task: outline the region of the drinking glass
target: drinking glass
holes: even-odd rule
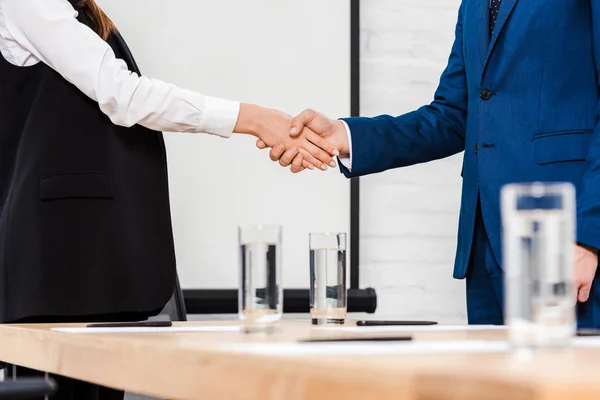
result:
[[[313,325],[332,324],[344,324],[347,312],[346,251],[346,233],[313,233],[309,235],[310,259],[310,312]]]
[[[247,333],[256,332],[272,332],[281,319],[283,307],[283,295],[281,281],[282,228],[278,226],[239,227],[240,265],[241,273],[238,299],[239,305],[239,317],[242,331]]]
[[[575,189],[570,183],[532,183],[506,185],[501,191],[501,202],[503,233],[503,253],[505,274],[506,304],[506,320],[509,330],[509,341],[515,347],[563,347],[568,345],[576,330],[576,294],[574,288],[573,248],[575,243]]]

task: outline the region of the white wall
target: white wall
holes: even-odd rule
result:
[[[361,179],[361,287],[375,287],[379,297],[377,314],[382,317],[427,318],[449,323],[465,322],[464,282],[452,280],[452,267],[455,249],[460,187],[460,167],[462,155],[425,165],[389,172]],[[400,114],[430,102],[449,54],[460,0],[362,0],[361,11],[362,26],[361,49],[361,110],[363,115]],[[199,90],[206,87],[195,81],[191,82],[182,76],[188,67],[181,59],[174,63],[172,58],[159,56],[151,38],[166,32],[131,13],[135,0],[101,0],[117,21],[128,25],[126,33],[145,72]],[[333,93],[328,87],[322,87],[319,95],[298,101],[297,96],[283,96],[276,99],[248,88],[242,99],[279,105],[291,114],[309,106],[335,117],[344,115],[345,111],[328,107],[323,95]],[[259,78],[283,86],[289,64],[276,68],[279,73],[276,77],[270,72]],[[225,78],[220,76],[210,94],[232,97],[236,92],[224,84]],[[307,65],[314,76],[338,77],[338,73],[322,69],[332,67],[327,63]],[[272,167],[259,152],[253,167],[266,170]],[[293,90],[288,89],[287,93],[308,92],[303,83],[293,80]],[[218,274],[206,286],[222,287],[226,279]],[[337,184],[344,181],[335,170],[319,179],[334,179]],[[187,13],[179,25],[189,28],[194,17]],[[280,59],[281,63],[307,61],[285,56]],[[164,0],[152,0],[164,8],[170,3]],[[313,23],[307,30],[313,39],[316,31]],[[310,177],[300,176],[294,180],[304,182]],[[177,0],[191,6],[194,0]],[[183,17],[173,14],[168,21]],[[189,259],[190,268],[194,268],[195,260]],[[280,3],[266,0],[271,7]],[[144,60],[146,49],[151,59]],[[134,20],[139,23],[140,29],[135,29]],[[348,71],[343,69],[344,83]],[[293,26],[300,31],[306,26]],[[173,36],[174,32],[168,29],[167,34]],[[339,104],[348,103],[343,98]],[[212,164],[211,170],[220,166]]]
[[[205,94],[273,107],[294,115],[310,106],[332,115],[347,116],[350,106],[350,0],[305,0],[301,2],[284,2],[277,0],[103,0],[99,2],[116,22],[130,46],[143,73]],[[309,171],[296,175],[270,161],[267,151],[257,151],[252,137],[236,137],[226,140],[206,135],[166,134],[169,164],[171,205],[179,274],[183,288],[238,288],[238,270],[237,225],[283,224],[283,283],[285,288],[309,288],[308,233],[325,231],[349,232],[350,184],[336,171]],[[311,49],[311,57],[306,56],[306,49]]]
[[[361,179],[361,286],[376,288],[378,295],[378,316],[430,319],[448,323],[465,323],[465,306],[464,281],[452,280],[452,269],[455,251],[461,180],[460,175],[461,155],[424,165],[382,173]],[[430,102],[450,53],[460,0],[363,0],[361,7],[361,113],[366,116],[384,114],[398,115]]]

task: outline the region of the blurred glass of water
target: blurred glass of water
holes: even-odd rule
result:
[[[347,312],[346,250],[346,233],[314,233],[309,235],[310,247],[310,312],[313,325],[330,324],[344,324]]]
[[[573,249],[575,242],[575,188],[569,183],[534,183],[506,185],[501,193],[503,232],[503,243],[506,295],[506,321],[509,328],[509,340],[514,347],[521,348],[546,347],[563,347],[569,345],[576,329],[576,294],[574,288],[574,268]]]
[[[240,284],[238,297],[239,307],[239,317],[242,331],[247,333],[256,332],[272,332],[282,318],[282,309],[283,295],[281,281],[281,243],[282,229],[278,226],[256,226],[252,227],[239,228],[240,264]]]

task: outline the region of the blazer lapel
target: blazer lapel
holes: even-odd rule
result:
[[[509,19],[516,4],[519,0],[502,0],[502,2],[499,13],[497,17],[496,24],[494,30],[484,63],[484,70],[488,63],[499,37],[502,33],[505,25]],[[487,27],[489,32],[489,11],[488,14],[488,22]],[[488,0],[483,0],[482,3],[488,4]]]
[[[475,3],[477,4],[476,17],[475,21],[477,21],[478,27],[476,31],[480,32],[479,33],[479,54],[482,66],[484,65],[487,55],[490,44],[489,19],[490,15],[489,10],[489,0],[479,0]]]

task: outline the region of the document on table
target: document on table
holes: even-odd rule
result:
[[[104,334],[109,333],[157,333],[206,332],[239,332],[239,326],[220,326],[185,326],[163,327],[132,327],[112,328],[98,327],[88,328],[84,327],[70,328],[52,328],[53,331],[72,333],[96,334],[100,333]]]
[[[469,341],[433,341],[411,342],[349,342],[299,343],[233,343],[222,346],[222,350],[231,352],[284,357],[289,356],[335,355],[381,355],[404,354],[432,354],[455,353],[496,353],[509,351],[509,344],[505,341],[495,341],[471,340]]]
[[[333,326],[315,327],[316,330],[328,330],[344,332],[350,332],[381,333],[385,332],[389,333],[394,332],[433,332],[456,331],[474,331],[497,330],[505,330],[507,326],[491,325],[436,325],[418,326],[369,326],[365,327],[353,326],[348,327],[338,326]]]
[[[574,343],[573,343],[575,347],[592,348],[600,348],[600,337],[578,337],[574,339]]]

